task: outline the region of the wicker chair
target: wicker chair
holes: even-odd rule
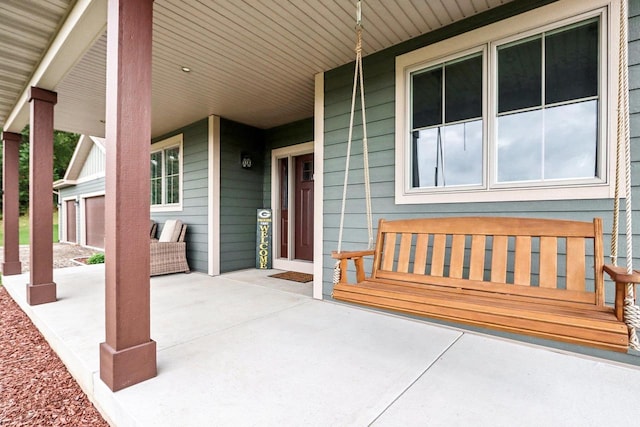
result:
[[[151,276],[161,275],[181,272],[186,273],[190,272],[186,256],[186,242],[184,241],[187,229],[187,225],[182,223],[178,220],[170,220],[165,223],[165,227],[169,226],[172,230],[167,229],[166,233],[164,228],[159,239],[151,239],[150,246],[150,252]]]

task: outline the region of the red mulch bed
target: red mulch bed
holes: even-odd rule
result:
[[[108,426],[99,413],[69,373],[64,365],[29,319],[8,294],[4,288],[0,285],[0,426]]]

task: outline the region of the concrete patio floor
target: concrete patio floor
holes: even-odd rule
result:
[[[247,270],[213,278],[199,273],[152,278],[152,337],[158,344],[158,377],[112,394],[99,378],[98,344],[104,340],[104,265],[56,269],[53,276],[58,286],[58,302],[32,307],[25,304],[25,286],[29,275],[3,277],[3,284],[33,321],[110,424],[120,426],[236,426],[249,425],[280,426],[413,426],[521,426],[560,425],[567,426],[638,425],[640,421],[640,372],[638,368],[366,310],[310,298],[311,287],[266,277],[274,271]]]

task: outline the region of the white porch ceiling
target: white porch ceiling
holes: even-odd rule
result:
[[[154,19],[152,103],[152,135],[157,136],[213,114],[258,127],[267,128],[313,116],[314,75],[353,61],[355,0],[216,0],[154,0]],[[512,0],[365,0],[363,5],[364,53],[369,54],[505,3]],[[106,38],[103,34],[80,59],[71,71],[51,89],[58,91],[55,128],[100,136],[104,136]],[[0,74],[0,125],[4,122],[37,65],[37,60],[30,56],[29,61],[16,65],[17,75]],[[58,5],[58,15],[49,17],[51,22],[36,50],[28,46],[3,44],[5,37],[0,37],[0,55],[10,62],[31,52],[37,58],[53,37],[61,19],[73,5],[73,0],[38,0],[38,4]],[[5,20],[2,14],[30,16],[34,1],[3,0],[0,9],[0,26]],[[28,39],[42,29],[42,25],[34,25],[16,39]],[[188,66],[192,71],[188,73],[181,72],[181,66]],[[5,3],[12,5],[10,11],[3,10]]]

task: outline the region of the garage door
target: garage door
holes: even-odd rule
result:
[[[104,248],[105,226],[105,196],[89,197],[85,199],[85,219],[86,241],[86,245],[89,246],[99,248]]]

